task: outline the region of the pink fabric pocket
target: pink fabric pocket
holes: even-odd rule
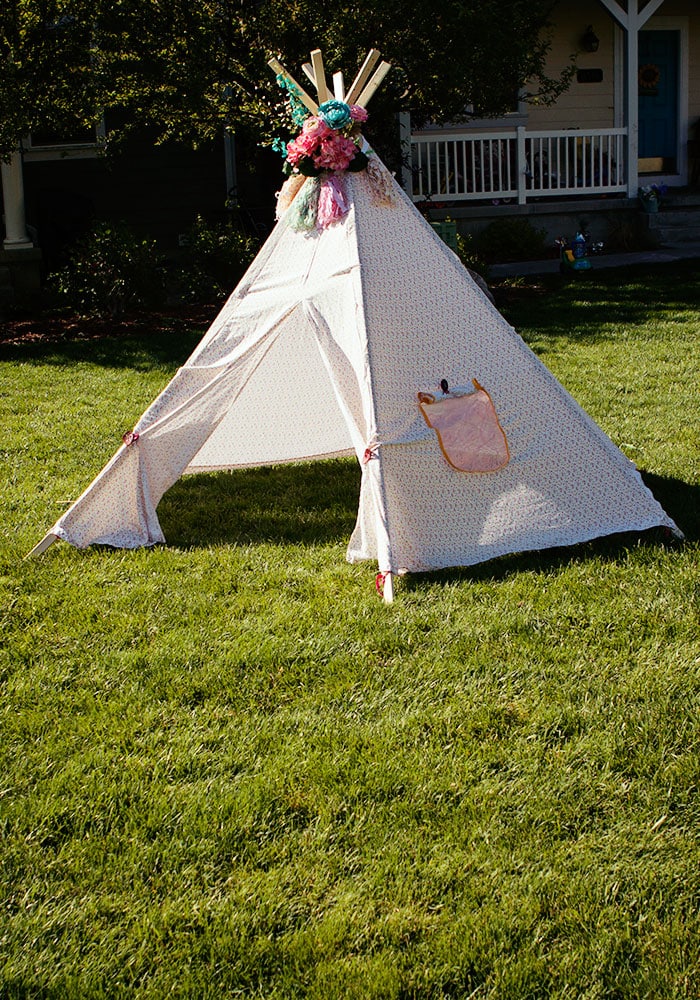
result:
[[[497,471],[507,464],[510,458],[506,436],[500,424],[490,394],[473,378],[474,391],[466,394],[446,394],[438,398],[431,393],[419,392],[418,397],[419,407],[427,425],[435,431],[443,454],[450,466],[460,472],[473,473],[485,473]]]

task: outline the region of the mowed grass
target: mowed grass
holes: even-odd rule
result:
[[[354,522],[360,476],[352,460],[187,478],[172,488],[160,506],[168,547],[130,552],[56,545],[38,561],[21,559],[91,479],[202,334],[160,333],[150,338],[7,348],[0,366],[3,452],[0,828],[0,997],[27,1000],[206,998],[497,998],[501,999],[700,998],[700,577],[700,417],[699,413],[700,263],[671,269],[595,272],[581,281],[511,289],[503,309],[545,362],[638,466],[687,539],[678,546],[655,534],[605,539],[567,550],[517,555],[478,567],[401,579],[393,606],[384,606],[374,592],[374,567],[345,564],[344,549]]]

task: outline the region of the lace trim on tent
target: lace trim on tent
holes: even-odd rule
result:
[[[437,397],[434,393],[418,392],[418,404],[422,415],[429,427],[435,431],[442,452],[449,465],[457,471],[468,473],[486,473],[498,471],[508,463],[510,456],[506,436],[500,424],[490,394],[473,378],[474,391],[464,393],[447,391]]]

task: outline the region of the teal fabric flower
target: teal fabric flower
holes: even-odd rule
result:
[[[318,111],[318,116],[324,120],[329,127],[335,130],[341,129],[351,122],[351,111],[349,106],[343,102],[336,100],[329,100],[320,105]]]
[[[271,145],[272,150],[278,153],[286,160],[287,156],[287,144],[281,137],[277,137],[272,140]]]
[[[282,75],[277,75],[276,80],[279,87],[283,90],[287,91],[292,120],[297,127],[302,127],[309,113],[300,99],[301,92],[297,86]]]

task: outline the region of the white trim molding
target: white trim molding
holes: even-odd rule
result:
[[[106,126],[104,116],[94,128],[94,139],[87,138],[79,141],[67,137],[65,141],[59,141],[48,143],[34,142],[31,134],[24,138],[22,145],[24,160],[28,162],[54,160],[95,158],[102,155],[106,140]]]

